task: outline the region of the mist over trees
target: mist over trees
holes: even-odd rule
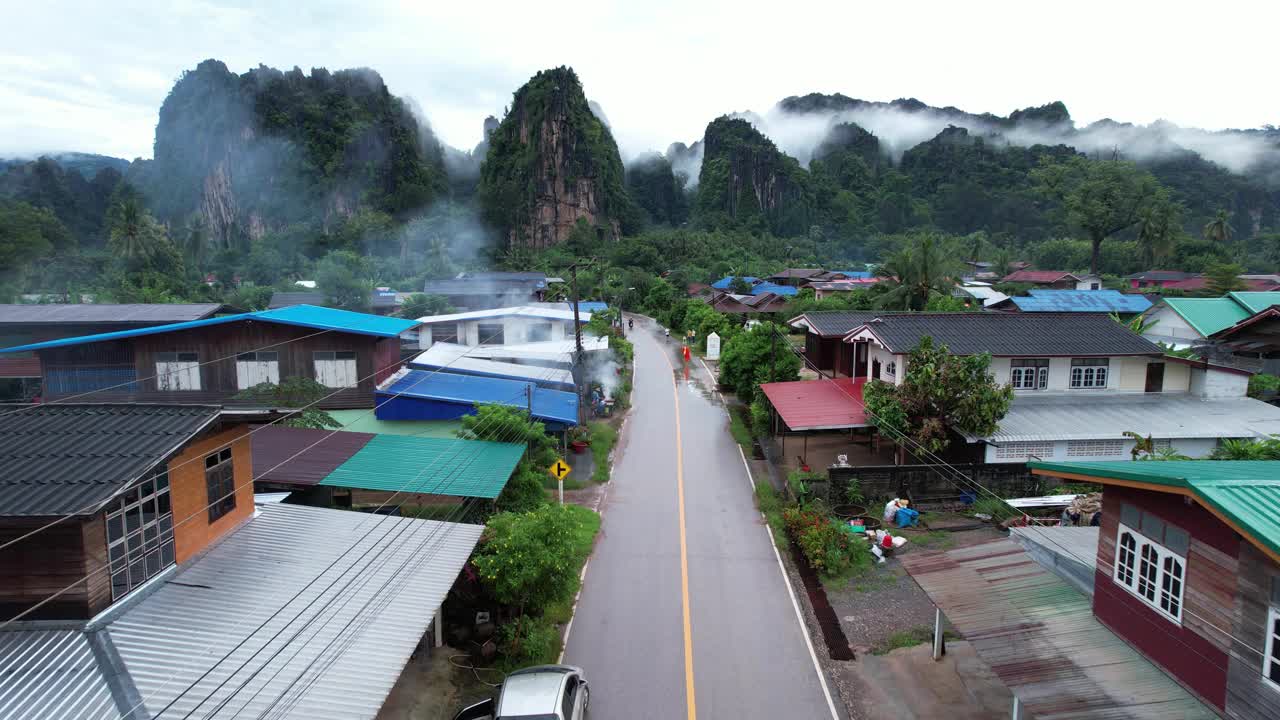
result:
[[[505,116],[476,123],[480,143],[468,153],[443,147],[413,104],[393,95],[375,71],[255,68],[239,75],[210,59],[179,78],[160,110],[154,159],[132,161],[71,153],[0,164],[0,295],[88,296],[101,301],[225,300],[247,307],[264,307],[274,290],[300,290],[294,281],[309,280],[335,305],[360,309],[374,286],[419,292],[425,280],[479,268],[542,269],[553,275],[578,257],[597,257],[600,263],[579,276],[584,295],[624,304],[684,295],[685,286],[729,275],[766,275],[786,265],[857,269],[867,262],[901,268],[906,282],[885,302],[902,307],[927,306],[956,269],[941,254],[1008,267],[1016,259],[1046,269],[1121,275],[1155,267],[1225,275],[1223,267],[1274,273],[1280,264],[1280,133],[1272,129],[1209,133],[1159,124],[1143,127],[1105,122],[1077,130],[1061,102],[994,117],[929,106],[912,99],[877,104],[836,95],[792,96],[762,115],[743,113],[713,119],[699,140],[623,163],[612,137],[571,68],[544,70],[515,92]]]

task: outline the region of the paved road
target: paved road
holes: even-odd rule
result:
[[[727,418],[703,372],[694,372],[692,381],[683,380],[675,341],[666,342],[647,320],[633,331],[636,369],[634,405],[606,499],[602,534],[590,564],[565,653],[565,662],[584,667],[592,688],[591,715],[597,720],[704,718],[820,719],[833,717],[774,551],[754,504],[749,480],[736,445],[727,431]],[[684,503],[683,552],[680,501]]]

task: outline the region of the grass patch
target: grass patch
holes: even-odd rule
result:
[[[933,630],[932,626],[923,625],[904,630],[895,632],[882,642],[871,649],[873,655],[884,655],[896,649],[911,647],[932,642]],[[959,635],[944,629],[944,639],[959,639]]]
[[[908,539],[909,543],[914,544],[920,547],[940,550],[949,548],[953,546],[955,541],[953,535],[949,532],[941,530],[934,530],[914,533],[901,533]]]
[[[592,450],[594,466],[592,480],[597,483],[606,483],[610,478],[611,470],[609,460],[609,454],[616,445],[618,438],[618,430],[606,421],[594,421],[589,424],[588,439]]]
[[[753,452],[753,439],[749,424],[749,408],[741,405],[732,405],[730,409],[730,432],[735,441],[739,443],[745,453]]]
[[[755,485],[756,506],[764,515],[776,539],[787,540],[785,524],[782,514],[784,504],[774,488],[766,482],[760,482]]]
[[[990,515],[994,523],[1001,523],[1011,518],[1018,517],[1022,514],[1002,499],[991,497],[978,499],[972,506],[972,513]]]

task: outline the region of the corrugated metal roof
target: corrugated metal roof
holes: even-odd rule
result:
[[[787,268],[768,277],[772,279],[778,278],[782,279],[803,279],[823,274],[824,271],[820,268]]]
[[[410,362],[410,366],[417,369],[440,369],[459,374],[532,381],[544,385],[558,385],[571,390],[575,384],[572,374],[569,370],[501,362],[468,356],[469,347],[446,343],[435,343],[426,351],[416,357]]]
[[[1080,279],[1073,274],[1065,271],[1047,270],[1024,270],[1018,270],[1004,277],[1001,282],[1006,282],[1051,283],[1066,278],[1076,280]]]
[[[68,338],[1,349],[0,353],[37,350],[137,337],[243,321],[262,321],[309,328],[381,337],[397,337],[402,333],[419,325],[419,321],[308,305],[295,305],[269,310],[224,316],[212,318]]]
[[[18,720],[52,720],[66,718],[81,720],[116,720],[126,708],[118,708],[104,674],[100,670],[86,635],[78,630],[22,630],[0,632],[0,717]]]
[[[317,484],[354,455],[375,437],[372,433],[285,427],[274,425],[255,429],[251,436],[252,460],[256,481],[301,485]]]
[[[1029,297],[1011,297],[1012,302],[1023,312],[1054,312],[1139,313],[1144,312],[1151,307],[1152,303],[1140,294],[1126,294],[1113,290],[1064,290],[1032,289]]]
[[[1227,518],[1254,543],[1280,555],[1280,461],[1194,461],[1132,462],[1097,461],[1091,462],[1033,462],[1028,464],[1039,474],[1068,473],[1098,478],[1103,482],[1109,479],[1133,481],[1166,486],[1174,490],[1188,491]]]
[[[1242,306],[1251,314],[1258,312],[1274,305],[1280,304],[1280,292],[1269,292],[1243,291],[1229,293],[1229,297]]]
[[[573,424],[577,422],[577,396],[573,393],[541,388],[532,383],[512,380],[410,370],[388,387],[378,391],[378,397],[396,396],[467,405],[496,404],[524,408],[531,404],[527,392],[532,392],[532,414],[535,418]]]
[[[196,433],[219,418],[220,408],[213,406],[122,404],[48,404],[0,415],[0,516],[55,516],[98,507],[186,443]]]
[[[710,287],[721,290],[727,290],[734,280],[736,276],[727,276],[712,283]],[[742,280],[753,285],[764,281],[762,279],[752,276],[739,276]]]
[[[834,380],[814,380],[760,384],[761,389],[791,431],[839,429],[867,426],[867,420],[862,398],[863,381],[843,378]]]
[[[752,295],[760,295],[766,292],[781,296],[794,296],[799,293],[799,289],[795,287],[775,284],[767,282],[761,282],[753,286],[750,293]]]
[[[1192,395],[1155,393],[1092,393],[1080,391],[1062,394],[1020,394],[1015,397],[997,432],[987,438],[993,442],[1122,439],[1126,430],[1161,439],[1221,438],[1243,438],[1264,437],[1280,432],[1280,408],[1249,398],[1206,400]]]
[[[458,322],[508,317],[523,317],[567,321],[572,321],[574,317],[572,307],[562,304],[557,304],[553,307],[529,305],[497,308],[423,317],[417,321],[424,325],[430,325],[448,322]],[[585,323],[591,319],[591,313],[579,310],[579,321]]]
[[[108,633],[150,714],[177,699],[165,716],[183,717],[211,695],[194,717],[203,717],[256,671],[262,671],[214,717],[256,717],[283,696],[293,681],[305,689],[289,716],[314,720],[360,720],[374,717],[481,535],[484,527],[280,504],[260,506],[258,516],[227,537],[101,631]],[[353,642],[339,655],[342,644],[325,649],[339,635]],[[201,681],[197,679],[230,652],[230,656]],[[192,690],[179,699],[178,694],[194,682]],[[301,631],[292,645],[284,644]]]
[[[946,345],[952,354],[965,355],[987,353],[997,356],[1077,356],[1159,355],[1163,353],[1158,346],[1104,315],[1084,313],[1012,313],[970,312],[966,313],[922,313],[886,314],[867,324],[869,329],[892,353],[905,354],[915,348],[923,337],[931,336],[936,344]]]
[[[1219,298],[1166,298],[1163,303],[1180,316],[1194,329],[1202,335],[1207,336],[1247,318],[1251,313],[1239,303],[1229,297]]]
[[[271,298],[267,309],[275,309],[294,305],[303,304],[321,305],[324,301],[325,297],[324,293],[318,291],[310,292],[299,291],[295,292],[274,292]]]
[[[403,434],[424,437],[433,437],[454,438],[462,423],[455,420],[419,421],[403,420],[379,420],[371,409],[354,409],[352,410],[333,410],[327,411],[346,431],[376,434]]]
[[[827,311],[817,311],[806,313],[787,322],[793,327],[800,327],[812,329],[814,333],[824,337],[843,337],[853,330],[870,321],[885,314],[878,311],[853,311],[849,312]]]
[[[558,341],[547,341],[501,345],[471,346],[467,351],[468,357],[503,361],[510,360],[529,360],[550,361],[569,365],[573,365],[576,349],[574,339]],[[599,337],[583,335],[582,342],[584,352],[596,352],[608,350],[608,337]]]
[[[320,482],[321,485],[409,493],[423,493],[461,497],[496,498],[502,491],[526,448],[521,444],[394,435],[380,435],[373,438]]]
[[[189,321],[206,318],[222,310],[225,306],[218,303],[176,304],[0,304],[0,324],[85,324],[100,323],[121,325],[126,324],[157,324]]]
[[[1208,720],[1219,717],[1129,645],[1094,618],[1089,598],[1041,567],[1008,538],[950,551],[902,555],[901,563],[981,657],[1020,700],[1026,712],[1040,720],[1114,720],[1118,718]]]

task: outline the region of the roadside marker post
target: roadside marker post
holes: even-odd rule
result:
[[[549,474],[556,478],[558,483],[558,493],[560,506],[564,504],[563,491],[563,479],[571,472],[572,468],[561,459],[557,458],[556,462],[548,469]]]

